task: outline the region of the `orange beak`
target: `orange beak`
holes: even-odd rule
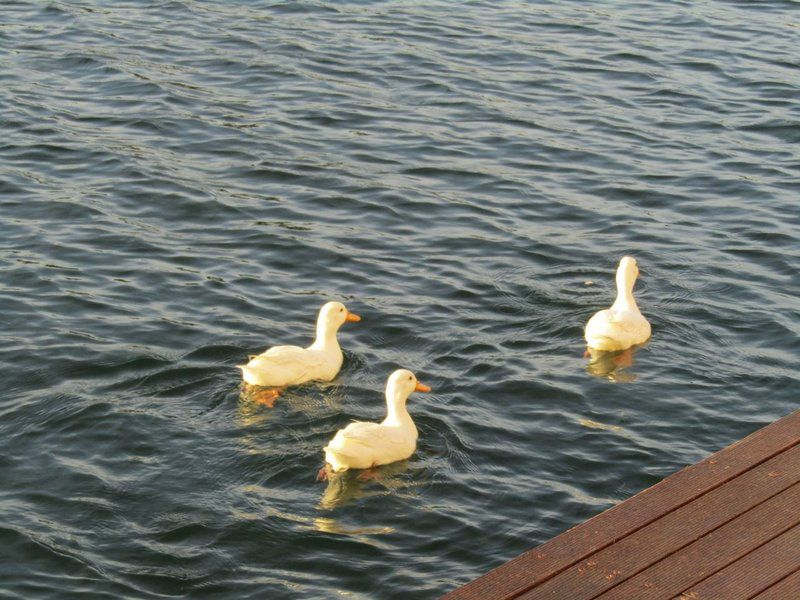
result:
[[[354,313],[348,311],[348,313],[346,316],[346,321],[354,322],[358,322],[362,319],[361,318],[360,316]]]
[[[420,392],[430,392],[431,390],[432,389],[428,386],[424,384],[418,382],[415,388],[415,391]]]

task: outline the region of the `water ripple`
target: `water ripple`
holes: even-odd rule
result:
[[[0,232],[1,469],[8,484],[0,494],[2,591],[14,596],[185,597],[435,597],[796,408],[800,223],[795,213],[800,174],[794,146],[800,139],[797,19],[792,1],[581,5],[574,3],[427,3],[219,2],[109,3],[6,1],[0,31]],[[412,369],[435,390],[410,402],[421,436],[416,454],[364,481],[352,473],[316,484],[324,443],[351,419],[381,419],[385,378],[398,365]],[[235,364],[274,343],[307,344],[318,305],[330,298],[346,301],[364,320],[340,333],[346,362],[335,382],[289,390],[270,411],[243,393]],[[614,300],[614,266],[623,254],[639,260],[638,303],[654,325],[652,340],[632,354],[583,358],[582,326],[590,314]]]

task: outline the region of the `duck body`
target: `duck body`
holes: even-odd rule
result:
[[[635,259],[628,257],[623,257],[618,268],[616,277],[617,289],[617,297],[614,303],[610,308],[599,311],[590,318],[585,327],[585,339],[589,348],[604,351],[619,351],[645,342],[651,336],[651,325],[639,310],[633,295],[633,287],[639,272]]]
[[[326,461],[330,464],[334,473],[350,469],[366,469],[403,460],[411,456],[416,448],[418,433],[412,420],[409,427],[384,423],[362,422],[356,421],[339,431],[325,448]]]
[[[245,365],[241,366],[244,381],[251,385],[270,387],[284,387],[301,384],[312,380],[330,381],[338,374],[343,362],[343,354],[337,342],[334,347],[316,348],[312,345],[306,348],[295,346],[275,346],[254,357]]]
[[[260,354],[252,357],[246,365],[239,365],[245,382],[251,385],[276,388],[296,385],[310,381],[330,381],[338,374],[343,362],[343,354],[336,336],[339,327],[346,321],[357,321],[361,318],[348,311],[343,304],[336,302],[328,302],[320,310],[317,322],[317,335],[315,341],[306,348],[285,345],[272,347]]]
[[[650,323],[637,311],[611,309],[601,310],[593,316],[586,325],[585,338],[589,347],[597,350],[608,351],[616,351],[623,350],[642,343],[649,339],[651,332]]]
[[[415,450],[418,436],[418,431],[406,408],[406,400],[412,391],[429,391],[430,388],[417,382],[416,377],[408,370],[401,369],[394,372],[389,378],[386,388],[387,416],[381,423],[357,421],[338,431],[333,438],[324,449],[326,461],[334,473],[350,469],[366,469],[403,460],[411,456]]]

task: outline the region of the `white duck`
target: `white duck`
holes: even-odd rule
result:
[[[238,366],[242,371],[244,381],[248,384],[262,387],[281,388],[314,380],[330,381],[338,374],[343,362],[343,355],[337,340],[337,332],[341,325],[347,321],[360,321],[360,317],[348,311],[341,302],[328,302],[320,309],[317,321],[315,342],[306,348],[295,346],[275,346],[256,356],[251,357],[247,364]],[[277,389],[272,389],[273,399],[280,393]]]
[[[339,431],[324,449],[326,462],[334,473],[350,469],[365,469],[406,459],[415,452],[418,433],[416,427],[406,408],[407,397],[414,391],[429,392],[431,387],[419,383],[413,373],[403,368],[394,372],[388,379],[385,392],[387,407],[387,417],[380,423],[355,421]],[[325,467],[320,472],[320,478],[325,478]]]
[[[639,272],[635,258],[626,256],[621,259],[616,275],[617,297],[613,305],[608,309],[602,310],[593,315],[587,323],[585,330],[585,338],[589,347],[597,350],[608,351],[614,351],[623,350],[646,341],[651,336],[651,326],[639,310],[633,295],[633,288]]]

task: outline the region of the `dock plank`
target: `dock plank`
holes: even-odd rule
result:
[[[498,567],[468,584],[445,595],[444,600],[511,600],[540,585],[581,561],[656,521],[665,514],[678,509],[792,447],[800,443],[800,411],[796,411],[780,420],[759,430],[696,464],[683,469],[637,495]]]
[[[800,598],[800,568],[796,571],[753,598],[753,600],[783,600],[795,598]]]
[[[670,512],[614,544],[589,556],[552,578],[519,596],[519,600],[534,600],[564,598],[575,600],[589,600],[635,575],[667,556],[692,543],[796,483],[800,482],[800,445],[796,445],[728,483],[711,491],[692,502]],[[793,496],[800,507],[800,485]]]
[[[676,597],[672,600],[713,600],[723,598],[727,600],[748,600],[776,583],[800,567],[800,526],[796,526],[751,552],[742,558]],[[795,504],[796,509],[800,504]]]
[[[800,523],[800,484],[796,484],[787,490],[769,499],[738,518],[715,530],[684,549],[668,556],[648,569],[599,596],[596,600],[654,600],[668,598],[678,595],[746,555],[755,547],[765,543]]]

